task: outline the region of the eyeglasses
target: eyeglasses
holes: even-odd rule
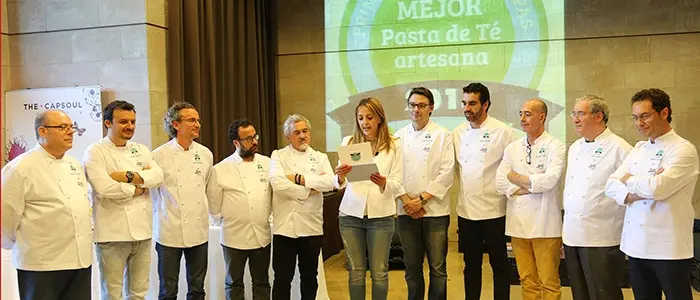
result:
[[[194,118],[191,118],[182,120],[179,121],[184,121],[190,123],[201,123],[200,119]]]
[[[635,123],[639,121],[640,120],[644,123],[648,122],[652,117],[654,115],[650,113],[644,113],[639,116],[633,115],[631,117],[631,121],[635,122]]]
[[[406,105],[406,110],[410,110],[409,111],[414,109],[417,108],[420,110],[422,110],[428,107],[431,104],[421,103],[416,103],[408,102],[407,107]]]
[[[526,162],[529,166],[531,163],[531,146],[528,141],[528,143],[526,147]]]
[[[258,134],[257,134],[253,136],[249,136],[245,138],[241,139],[238,140],[246,142],[251,143],[254,141],[252,140],[259,141],[260,139],[260,138]]]
[[[62,124],[60,125],[42,125],[42,127],[49,128],[58,129],[61,131],[67,132],[73,130],[77,130],[78,128],[77,126],[73,126],[68,124]]]
[[[589,114],[588,112],[580,111],[573,111],[568,115],[572,118],[577,118],[575,117],[582,118]]]

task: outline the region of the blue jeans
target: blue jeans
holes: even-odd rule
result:
[[[446,299],[447,278],[446,259],[448,244],[447,232],[450,221],[450,216],[428,217],[414,219],[407,215],[403,215],[398,217],[398,230],[403,249],[405,266],[405,279],[407,283],[409,300],[423,300],[425,296],[425,285],[423,273],[423,259],[427,255],[430,272],[430,281],[428,295],[428,299],[435,300],[442,300]]]
[[[349,216],[340,216],[339,221],[340,232],[345,248],[347,261],[346,266],[349,272],[349,292],[351,300],[365,300],[365,276],[367,268],[367,262],[366,253],[369,257],[369,268],[372,281],[372,300],[386,300],[388,295],[388,263],[391,240],[394,232],[394,216],[368,219],[365,215],[362,219]]]

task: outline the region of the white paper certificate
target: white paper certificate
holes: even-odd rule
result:
[[[379,173],[377,166],[373,161],[373,156],[370,143],[362,143],[360,144],[352,144],[344,146],[340,146],[338,149],[338,153],[341,164],[346,164],[352,166],[352,170],[347,175],[347,180],[351,182],[369,180],[372,173]]]

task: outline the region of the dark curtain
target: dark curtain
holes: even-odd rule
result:
[[[274,56],[276,39],[274,35],[274,1],[254,0],[168,0],[168,42],[167,46],[169,102],[186,101],[192,103],[200,112],[201,126],[200,143],[210,148],[214,155],[215,163],[229,155],[233,148],[228,139],[228,126],[234,119],[246,118],[254,124],[261,139],[259,149],[262,154],[269,155],[277,146],[277,118],[275,92]]]

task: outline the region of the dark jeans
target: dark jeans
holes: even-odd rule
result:
[[[244,300],[244,275],[246,262],[249,261],[249,270],[252,281],[253,300],[270,300],[270,294],[269,271],[271,245],[262,248],[247,250],[240,250],[222,245],[227,274],[225,281],[226,300]]]
[[[629,257],[629,274],[635,300],[662,300],[662,291],[667,300],[692,300],[692,295],[690,277],[690,272],[692,265],[691,259],[677,260],[654,260]]]
[[[187,300],[201,300],[205,299],[204,281],[207,272],[208,260],[208,243],[203,244],[189,248],[175,248],[156,243],[156,249],[158,256],[159,293],[158,300],[177,300],[180,266],[181,259],[184,253],[186,266],[186,274],[188,286]]]
[[[292,238],[280,235],[273,235],[273,262],[274,280],[272,294],[273,300],[290,300],[290,295],[291,283],[294,277],[298,258],[298,263],[301,282],[300,284],[301,300],[316,300],[318,285],[317,274],[319,257],[322,243],[322,236],[315,236]]]
[[[51,271],[33,271],[17,270],[20,299],[25,300],[91,300],[91,267],[82,269]]]
[[[405,271],[405,279],[407,284],[409,300],[423,300],[425,296],[425,285],[423,273],[423,262],[426,255],[428,259],[430,283],[428,293],[428,299],[442,300],[446,299],[447,277],[446,265],[447,245],[447,232],[450,221],[450,216],[426,217],[415,219],[406,215],[398,216],[398,230],[404,255]]]
[[[564,244],[565,254],[565,259],[572,292],[573,300],[623,300],[623,295],[620,286],[624,270],[624,254],[620,251],[619,246],[603,247],[571,247]]]
[[[465,265],[464,274],[465,300],[478,300],[481,296],[482,277],[483,249],[484,244],[485,244],[493,274],[494,300],[507,300],[510,296],[510,285],[509,280],[511,276],[511,267],[507,257],[505,229],[505,216],[499,218],[475,221],[466,219],[461,217],[458,218],[459,240],[460,247],[464,252],[464,261]]]

